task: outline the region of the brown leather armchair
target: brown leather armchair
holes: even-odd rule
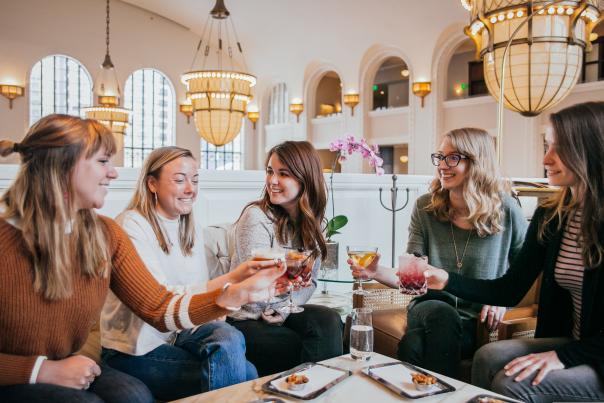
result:
[[[397,358],[398,343],[405,333],[407,322],[407,307],[411,300],[411,296],[401,294],[397,289],[393,289],[378,283],[367,283],[362,286],[368,291],[370,295],[353,295],[353,308],[367,307],[373,309],[374,347],[374,351],[393,358]],[[517,306],[507,311],[497,331],[489,332],[480,322],[477,327],[477,347],[489,342],[512,338],[533,337],[536,324],[536,319],[539,289],[541,281],[540,276],[531,289]],[[462,380],[469,381],[471,365],[471,360],[465,360],[461,366]]]

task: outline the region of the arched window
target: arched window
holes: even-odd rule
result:
[[[92,80],[86,68],[77,60],[68,56],[60,55],[50,55],[35,63],[31,71],[30,78],[30,125],[48,114],[57,113],[68,114],[85,117],[82,108],[92,105]]]
[[[140,167],[148,154],[157,147],[174,145],[175,119],[175,98],[172,84],[164,74],[157,70],[149,68],[134,71],[128,78],[124,90],[124,106],[132,111],[132,121],[124,137],[124,167]]]
[[[409,105],[409,71],[408,67],[404,61],[397,57],[388,57],[380,66],[376,73],[372,87],[373,95],[372,99],[373,103],[372,110],[385,109],[399,107],[404,107]]]
[[[222,146],[217,147],[209,143],[202,139],[200,143],[201,153],[201,168],[212,170],[239,170],[243,169],[244,124],[242,124],[239,135],[231,142]]]
[[[604,20],[596,26],[593,31],[595,39],[592,40],[592,51],[588,53],[584,53],[584,59],[581,82],[588,82],[604,80]]]
[[[281,83],[274,85],[271,92],[269,95],[269,124],[287,124],[289,116],[288,103],[288,96],[287,87],[285,83]]]
[[[475,45],[470,39],[466,39],[457,46],[449,62],[447,73],[447,89],[446,100],[461,99],[476,96],[488,95],[488,90],[484,79],[483,66],[482,60],[475,60]]]
[[[336,72],[332,71],[325,73],[319,82],[316,91],[316,109],[315,116],[319,118],[341,114],[342,106],[342,86],[340,78]]]

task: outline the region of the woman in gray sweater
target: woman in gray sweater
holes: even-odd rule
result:
[[[327,201],[326,188],[319,155],[311,144],[305,141],[287,141],[274,147],[269,151],[266,161],[266,179],[262,198],[246,206],[235,226],[234,246],[231,258],[231,270],[252,256],[252,249],[279,247],[294,247],[313,251],[314,264],[311,272],[304,275],[304,286],[293,291],[293,300],[298,305],[306,304],[316,288],[316,278],[321,261],[326,255],[326,245],[321,229]],[[342,322],[336,311],[323,306],[305,305],[303,312],[287,315],[278,309],[286,304],[286,297],[281,297],[276,302],[247,304],[239,311],[230,315],[229,322],[244,334],[246,341],[246,356],[256,367],[260,376],[289,369],[303,362],[324,360],[342,354]]]
[[[499,174],[496,163],[494,138],[484,130],[472,128],[464,128],[450,131],[446,134],[437,152],[431,155],[432,161],[437,168],[436,176],[431,185],[429,193],[418,198],[411,217],[407,252],[427,257],[431,265],[474,278],[490,279],[502,276],[522,245],[527,224],[517,203],[506,193],[504,183]],[[491,330],[496,329],[505,311],[505,307],[483,306],[465,301],[445,292],[430,291],[424,295],[414,299],[408,310],[406,333],[399,343],[398,355],[400,359],[449,376],[459,377],[459,364],[462,358],[469,358],[474,354],[477,319]],[[377,258],[365,271],[353,265],[353,275],[372,278],[392,287],[398,287],[398,278],[394,269],[379,266]]]

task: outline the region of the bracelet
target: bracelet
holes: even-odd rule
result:
[[[223,308],[232,312],[240,311],[241,307],[236,307],[224,306],[220,306]],[[223,295],[226,291],[232,284],[233,283],[228,282],[223,285],[221,295]]]

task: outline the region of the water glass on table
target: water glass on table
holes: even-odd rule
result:
[[[424,295],[427,291],[427,282],[423,272],[427,269],[427,263],[425,259],[416,255],[406,254],[399,257],[399,265],[397,273],[399,280],[399,289],[401,293],[409,295]]]
[[[360,361],[366,361],[370,359],[373,351],[373,336],[374,334],[372,324],[372,310],[369,308],[354,308],[351,313],[350,348],[350,354],[353,359]]]
[[[362,245],[353,245],[351,246],[347,246],[347,254],[354,264],[360,267],[365,268],[371,264],[377,256],[378,248],[370,246]],[[353,291],[353,294],[358,295],[367,295],[370,293],[362,288],[362,279],[358,277],[358,285],[357,289]]]

